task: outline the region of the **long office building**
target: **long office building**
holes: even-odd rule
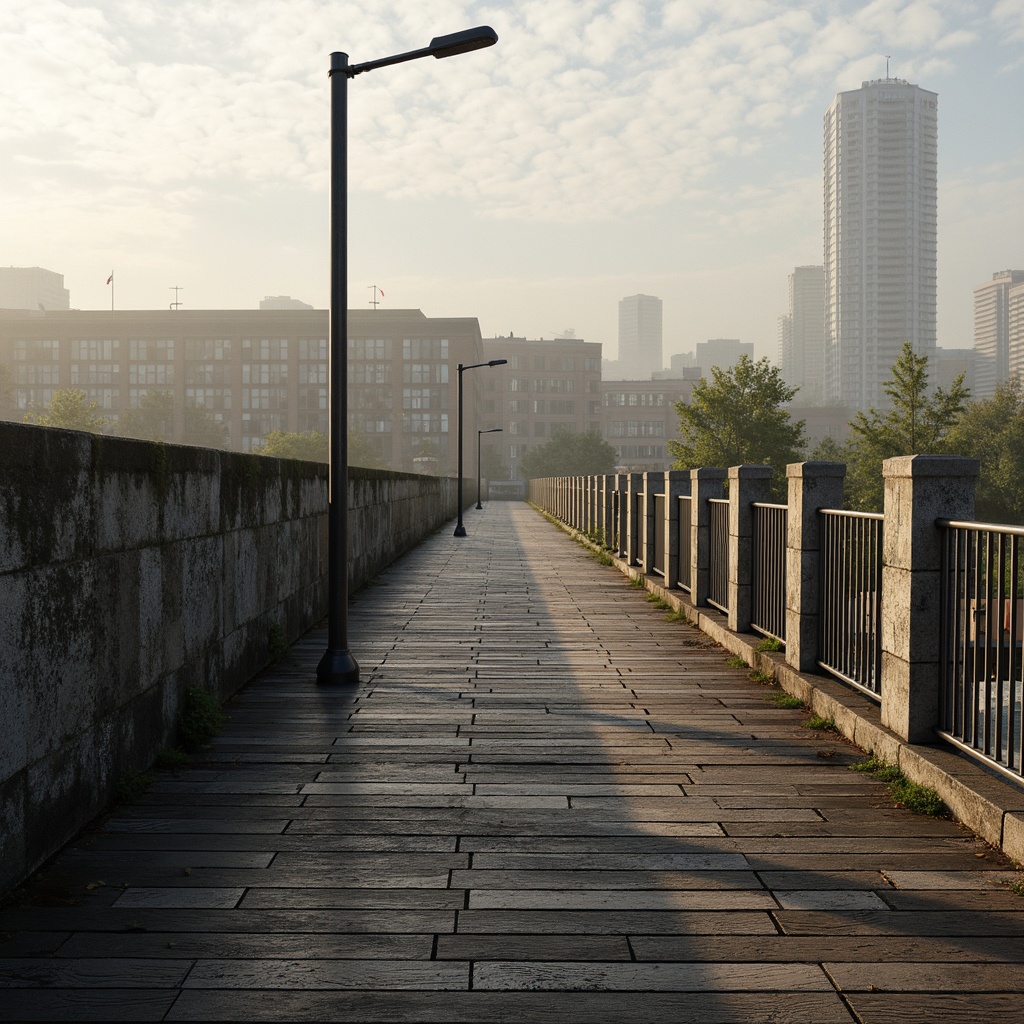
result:
[[[844,403],[855,410],[887,406],[883,387],[905,341],[919,354],[931,356],[936,346],[937,174],[937,95],[903,80],[888,78],[864,83],[860,89],[839,93],[824,117],[824,221],[825,399]]]
[[[251,451],[273,431],[327,431],[328,421],[328,312],[314,309],[281,310],[137,311],[66,311],[0,310],[0,362],[10,383],[6,415],[20,420],[26,413],[45,411],[58,389],[80,388],[117,433],[117,421],[152,393],[170,394],[173,409],[169,441],[209,441],[189,434],[200,420],[188,413],[198,409],[206,420],[220,425],[228,448]],[[388,468],[454,473],[456,448],[457,364],[481,362],[481,336],[476,317],[428,318],[419,310],[353,310],[349,312],[349,428],[363,451]],[[480,379],[471,373],[466,379],[466,430],[475,430]]]

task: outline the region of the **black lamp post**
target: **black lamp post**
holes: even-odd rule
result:
[[[480,367],[490,367],[507,364],[507,359],[496,359],[485,362],[465,366],[461,363],[458,364],[458,387],[457,391],[458,411],[458,466],[457,491],[458,521],[453,535],[458,538],[467,536],[463,521],[463,371]]]
[[[317,682],[324,685],[356,685],[360,668],[348,648],[347,631],[348,579],[348,541],[347,500],[348,496],[347,375],[347,81],[355,75],[381,67],[429,56],[442,58],[493,45],[498,37],[492,28],[483,26],[432,39],[426,48],[350,66],[346,52],[335,52],[330,55],[331,105],[331,176],[330,231],[331,238],[330,333],[330,456],[328,528],[328,646],[317,667]]]
[[[478,510],[482,509],[481,496],[481,437],[483,433],[502,432],[503,428],[490,428],[490,429],[477,430],[478,436],[477,482],[477,492],[478,500],[476,506]]]

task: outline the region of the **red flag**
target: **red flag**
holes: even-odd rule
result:
[[[109,285],[112,283],[113,279],[113,272],[112,270],[111,274],[106,281],[106,284]]]

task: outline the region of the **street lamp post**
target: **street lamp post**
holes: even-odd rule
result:
[[[458,465],[457,488],[458,521],[453,535],[457,537],[463,537],[467,535],[463,522],[463,378],[463,371],[480,367],[490,367],[507,364],[507,359],[495,359],[486,362],[468,365],[458,364],[458,383],[457,392],[458,414]]]
[[[331,167],[330,230],[331,268],[329,333],[330,365],[328,557],[328,645],[316,669],[317,682],[322,685],[355,686],[359,680],[359,667],[348,647],[347,631],[348,607],[348,537],[347,504],[348,495],[347,380],[348,335],[347,327],[347,80],[369,70],[428,56],[440,59],[495,44],[498,35],[488,25],[434,38],[426,48],[350,66],[346,52],[335,52],[330,55],[331,107]]]
[[[477,430],[478,436],[477,481],[477,494],[478,500],[476,506],[477,511],[483,508],[481,501],[481,438],[483,433],[502,432],[502,428],[490,428],[490,429]]]

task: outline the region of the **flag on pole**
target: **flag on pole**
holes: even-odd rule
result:
[[[106,283],[108,286],[112,283],[114,275],[113,271],[111,271],[111,275],[107,278]]]

